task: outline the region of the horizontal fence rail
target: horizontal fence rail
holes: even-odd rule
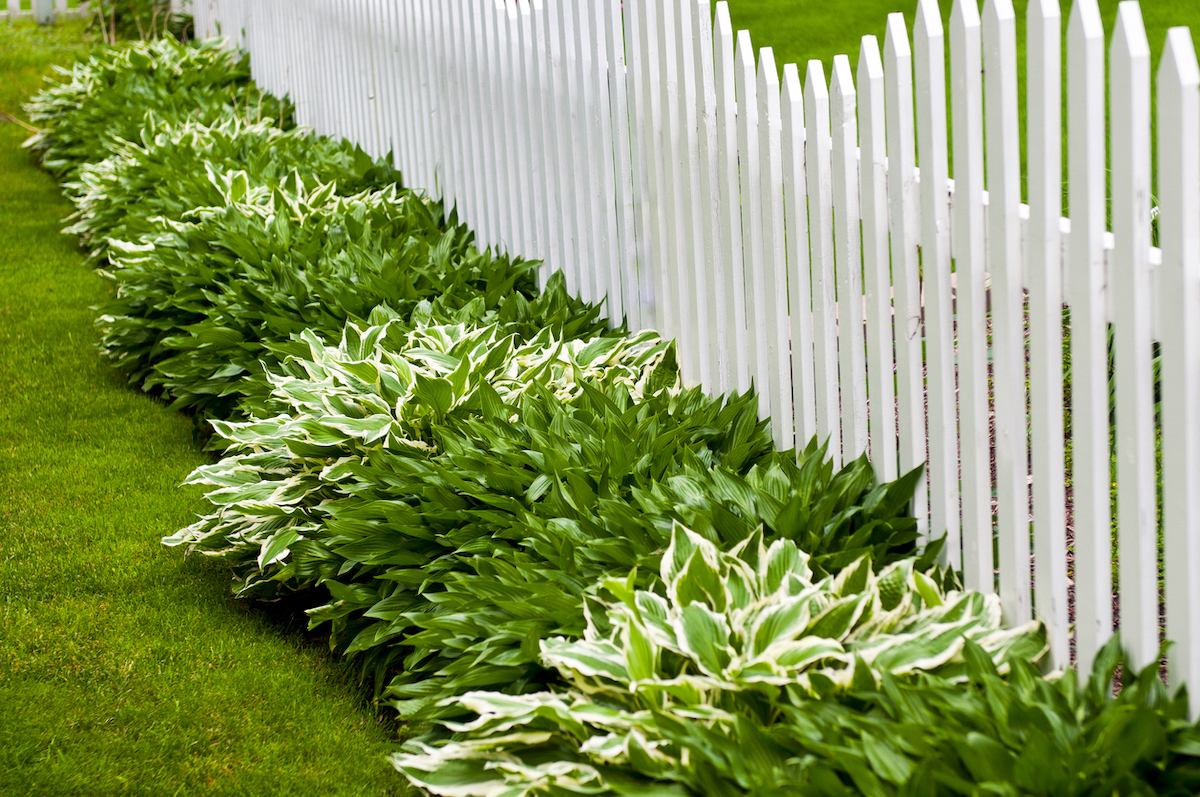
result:
[[[1096,0],[1076,0],[1065,21],[1056,0],[1030,0],[1027,11],[1027,80],[1018,86],[1016,17],[1010,0],[955,1],[946,31],[936,0],[921,0],[911,32],[900,13],[889,16],[884,41],[866,35],[856,59],[778,68],[770,48],[755,50],[747,31],[734,32],[725,2],[693,0],[195,0],[196,29],[250,50],[255,79],[268,90],[293,97],[300,123],[357,141],[376,156],[390,151],[408,182],[442,199],[489,244],[562,270],[571,290],[591,301],[605,300],[611,317],[676,338],[684,378],[714,391],[757,389],[761,412],[784,449],[818,436],[839,463],[868,452],[884,480],[929,462],[913,509],[927,538],[946,536],[945,558],[974,590],[999,591],[1009,623],[1039,615],[1050,630],[1052,664],[1087,669],[1118,621],[1136,667],[1158,658],[1160,602],[1165,608],[1172,685],[1200,679],[1200,500],[1200,196],[1200,70],[1187,28],[1171,29],[1157,75],[1157,117],[1151,106],[1150,52],[1137,2],[1123,2],[1107,42]],[[1158,184],[1151,185],[1151,132],[1157,128]],[[1024,195],[1018,120],[1026,108]]]

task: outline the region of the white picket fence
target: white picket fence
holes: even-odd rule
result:
[[[195,0],[197,31],[226,34],[251,52],[255,79],[268,90],[294,98],[300,122],[393,156],[408,182],[442,198],[488,243],[564,271],[569,287],[588,300],[606,299],[611,316],[677,338],[684,377],[717,392],[758,387],[761,411],[781,448],[819,436],[841,462],[868,452],[885,480],[928,460],[928,477],[913,508],[926,531],[948,535],[947,557],[974,590],[999,590],[1008,622],[1039,615],[1049,626],[1054,664],[1070,662],[1068,551],[1072,550],[1076,662],[1085,669],[1113,631],[1108,328],[1114,333],[1120,626],[1137,665],[1155,660],[1159,643],[1159,568],[1163,566],[1171,681],[1200,683],[1200,577],[1200,473],[1200,70],[1187,28],[1171,29],[1158,75],[1158,186],[1151,186],[1150,52],[1137,3],[1122,2],[1108,53],[1096,0],[1076,0],[1066,24],[1067,119],[1062,120],[1062,18],[1056,0],[1031,0],[1028,9],[1026,86],[1017,85],[1016,18],[1010,0],[956,1],[947,42],[936,0],[922,0],[911,36],[900,13],[889,16],[882,51],[875,36],[864,36],[856,67],[839,55],[828,82],[820,61],[778,70],[769,47],[755,54],[748,31],[734,32],[725,2],[689,0]],[[1063,306],[1070,307],[1073,544],[1069,550],[1063,400]],[[1161,342],[1163,552],[1157,547],[1156,426],[1151,356],[1154,340]],[[1022,202],[1018,102],[1027,108],[1027,202]],[[1062,218],[1064,134],[1070,218]],[[1111,140],[1106,140],[1105,75],[1110,77]],[[1157,197],[1159,249],[1152,245],[1152,197]]]
[[[21,18],[34,17],[53,20],[54,14],[65,17],[80,16],[88,16],[91,12],[90,5],[86,0],[75,7],[68,7],[68,0],[7,0],[4,14],[10,22]]]

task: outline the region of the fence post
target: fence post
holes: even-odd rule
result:
[[[55,19],[55,5],[54,0],[32,0],[34,17],[39,25],[49,25],[54,23]]]

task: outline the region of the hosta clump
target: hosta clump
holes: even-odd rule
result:
[[[109,239],[134,242],[161,229],[152,219],[160,216],[177,220],[197,207],[221,207],[228,198],[213,174],[245,173],[249,187],[279,188],[299,174],[309,192],[324,184],[334,184],[334,194],[347,197],[371,189],[400,184],[399,173],[384,161],[376,161],[355,145],[316,135],[306,128],[280,129],[276,123],[227,119],[210,126],[189,121],[181,124],[148,119],[134,140],[117,144],[115,154],[98,162],[83,164],[76,180],[62,186],[77,207],[65,232],[77,234],[94,264],[106,261]]]
[[[513,473],[500,458],[492,468],[486,448],[469,450],[459,429],[475,418],[479,430],[511,425],[528,407],[565,406],[590,392],[631,404],[651,389],[662,392],[678,378],[664,342],[648,332],[632,338],[598,338],[589,342],[554,339],[549,330],[523,346],[497,328],[431,327],[408,331],[396,324],[359,330],[350,325],[340,347],[328,347],[309,333],[310,357],[285,364],[286,374],[271,374],[272,400],[258,420],[214,425],[232,453],[218,464],[199,469],[190,480],[218,488],[210,496],[218,510],[169,541],[217,554],[234,564],[242,594],[323,584],[339,602],[320,611],[319,620],[334,620],[335,636],[352,650],[372,649],[373,661],[388,663],[401,653],[393,641],[436,619],[436,607],[450,599],[475,601],[499,597],[495,572],[528,561],[542,569],[513,573],[543,593],[514,615],[519,599],[495,617],[471,617],[471,632],[480,644],[513,645],[511,625],[521,626],[514,647],[530,632],[576,621],[584,578],[558,571],[524,544],[520,519],[532,504],[554,499],[544,459],[565,429],[542,430],[555,439],[526,440],[525,462]],[[465,652],[457,648],[407,639],[433,661],[411,663],[408,676],[433,675]],[[496,658],[471,676],[477,685],[525,675],[519,655],[509,662]],[[451,582],[487,581],[493,591],[468,589],[455,599]]]
[[[568,297],[559,279],[538,295],[531,263],[476,251],[462,226],[442,231],[439,206],[394,187],[346,197],[336,195],[333,183],[311,187],[295,173],[282,187],[255,186],[244,172],[208,173],[207,177],[223,204],[189,211],[180,220],[156,219],[160,231],[144,236],[141,243],[111,241],[112,278],[117,284],[117,297],[101,309],[102,350],[140,387],[163,392],[176,406],[214,417],[230,417],[241,397],[258,388],[262,365],[290,350],[306,351],[304,344],[289,348],[289,340],[308,329],[336,339],[347,320],[366,321],[375,312],[401,320],[419,312],[444,322],[507,322],[514,332],[528,336],[551,324],[570,337],[606,332],[598,308]]]
[[[819,559],[831,561],[848,547],[880,551],[880,567],[912,548],[910,519],[903,516],[912,485],[875,486],[868,464],[859,460],[833,475],[821,449],[775,454],[752,395],[713,400],[698,390],[680,390],[670,352],[655,338],[566,341],[552,337],[508,350],[482,329],[467,339],[428,329],[407,332],[394,325],[386,332],[350,328],[339,347],[313,345],[309,356],[289,358],[271,379],[272,395],[249,402],[250,422],[216,425],[230,452],[219,464],[198,470],[193,481],[212,486],[217,510],[174,539],[234,562],[239,593],[266,596],[319,584],[334,600],[311,611],[312,623],[329,622],[334,643],[357,656],[382,679],[398,661],[405,667],[390,680],[386,696],[407,716],[425,716],[443,696],[487,684],[505,684],[517,691],[544,677],[533,642],[548,634],[583,634],[582,595],[602,577],[639,567],[639,588],[652,582],[676,521],[697,522],[701,533],[730,547],[759,530],[823,542]],[[438,379],[402,398],[392,387],[435,368]],[[404,441],[384,439],[402,413],[411,418]],[[799,497],[813,510],[804,512],[782,511]],[[376,435],[361,442],[346,430],[362,427]]]
[[[693,767],[691,747],[713,745],[733,758],[789,720],[788,709],[859,690],[876,690],[884,675],[913,677],[917,673],[966,680],[965,645],[972,641],[990,662],[1037,659],[1045,649],[1045,630],[1037,623],[1002,630],[998,598],[975,593],[943,592],[909,560],[893,563],[876,575],[865,558],[836,576],[814,580],[805,555],[788,539],[767,544],[756,534],[726,554],[700,536],[678,526],[661,564],[659,591],[634,589],[635,578],[609,579],[588,603],[588,623],[583,639],[550,638],[541,642],[542,662],[558,670],[571,687],[556,693],[505,695],[474,692],[450,702],[479,716],[471,723],[446,723],[460,738],[435,748],[417,744],[414,752],[395,756],[395,765],[416,783],[443,794],[624,793],[630,779],[675,782],[700,793],[744,793],[730,773]],[[757,776],[765,784],[802,774],[803,767],[767,747],[738,761],[742,768],[773,764]],[[744,743],[740,750],[726,741],[731,737]]]
[[[24,106],[28,115],[41,129],[25,143],[42,157],[43,167],[61,179],[73,179],[81,165],[108,157],[124,142],[136,140],[147,118],[177,123],[189,120],[207,125],[235,117],[283,120],[290,115],[284,103],[260,92],[250,83],[248,59],[225,50],[221,41],[207,41],[189,47],[164,39],[99,50],[70,68],[58,68],[58,77]]]
[[[478,719],[452,726],[460,733],[457,742],[437,747],[412,746],[392,760],[408,777],[434,794],[457,795],[677,795],[799,795],[803,797],[878,797],[1007,795],[1037,797],[1192,795],[1200,792],[1200,728],[1187,720],[1187,691],[1170,698],[1153,663],[1133,677],[1128,667],[1120,695],[1112,696],[1113,674],[1121,659],[1115,638],[1102,650],[1090,678],[1082,686],[1070,669],[1059,680],[1045,678],[1029,663],[1012,658],[1008,677],[1002,677],[990,654],[974,642],[965,642],[966,684],[926,675],[905,678],[880,671],[878,687],[863,682],[855,692],[819,700],[780,700],[773,704],[777,718],[766,723],[745,713],[703,704],[691,705],[671,694],[652,709],[632,710],[577,693],[513,696],[484,692],[467,694],[460,700]]]

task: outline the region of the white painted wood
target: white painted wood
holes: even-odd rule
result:
[[[1104,33],[1096,0],[1075,0],[1068,23],[1068,167],[1069,205],[1072,213],[1068,284],[1071,313],[1072,488],[1073,492],[1076,665],[1081,672],[1089,672],[1098,649],[1113,635],[1110,527],[1107,321],[1106,276],[1104,241],[1106,226],[1105,85]]]
[[[576,130],[580,147],[581,160],[576,164],[576,179],[580,184],[580,222],[586,232],[586,283],[590,286],[590,301],[603,302],[608,291],[607,278],[607,266],[609,259],[607,228],[601,221],[603,184],[600,177],[598,128],[599,118],[594,71],[593,47],[594,43],[586,3],[565,4],[573,37],[571,44],[573,51]]]
[[[969,588],[991,594],[995,589],[991,492],[988,381],[988,353],[987,282],[985,252],[983,102],[981,21],[974,0],[956,0],[951,12],[950,35],[952,91],[953,149],[955,180],[953,235],[956,276],[956,305],[958,372],[959,436],[961,459],[961,503],[962,556],[964,584]]]
[[[1035,609],[1046,625],[1050,644],[1050,666],[1058,669],[1069,665],[1069,637],[1067,591],[1065,480],[1063,409],[1062,321],[1063,295],[1060,221],[1062,212],[1061,21],[1058,0],[1034,0],[1027,8],[1027,70],[1028,190],[1030,215],[1025,256],[1028,270],[1031,461],[1034,523]]]
[[[719,318],[724,308],[722,271],[717,260],[720,247],[720,230],[723,216],[721,206],[730,201],[728,196],[720,193],[718,179],[720,166],[718,149],[717,98],[714,53],[713,17],[710,0],[691,0],[695,34],[692,39],[697,95],[697,121],[699,149],[699,204],[701,209],[702,245],[700,262],[704,265],[700,284],[703,289],[702,339],[706,350],[708,375],[705,385],[711,395],[727,394],[733,386],[723,365],[728,359],[727,321]]]
[[[452,137],[454,172],[457,176],[455,191],[455,203],[459,220],[473,227],[479,202],[478,197],[478,178],[479,172],[472,162],[473,143],[470,116],[470,90],[469,73],[465,68],[470,56],[467,34],[469,27],[465,17],[464,0],[448,0],[445,7],[447,27],[447,37],[444,46],[446,52],[450,54],[449,97],[449,125]]]
[[[830,88],[831,150],[835,236],[835,262],[838,296],[838,345],[844,460],[850,461],[868,453],[867,377],[865,355],[860,203],[859,196],[859,164],[856,90],[848,56],[839,55],[834,57]]]
[[[738,104],[738,148],[743,240],[743,260],[747,333],[747,358],[753,386],[757,394],[760,420],[769,414],[769,396],[762,376],[765,369],[765,357],[760,352],[765,336],[765,297],[762,286],[764,251],[762,224],[761,192],[756,189],[761,180],[761,171],[757,83],[753,49],[749,32],[738,31],[735,76]]]
[[[695,340],[691,276],[694,259],[694,233],[690,208],[690,181],[689,156],[683,118],[685,101],[677,55],[676,6],[672,3],[661,3],[658,8],[658,29],[660,81],[658,88],[663,110],[663,163],[667,192],[667,234],[665,238],[668,254],[665,263],[668,289],[663,301],[670,306],[670,318],[675,322],[670,333],[676,340],[681,374],[686,384],[696,384],[699,376]]]
[[[514,166],[516,177],[514,188],[518,198],[519,244],[512,254],[529,258],[536,257],[536,224],[535,215],[533,155],[530,145],[530,121],[533,115],[529,109],[528,94],[530,78],[526,70],[523,25],[529,11],[522,11],[520,0],[509,0],[507,5],[508,58],[510,75],[509,92],[510,144],[514,153]]]
[[[500,237],[496,243],[502,251],[513,252],[519,251],[521,243],[521,209],[518,189],[517,160],[512,102],[513,77],[509,41],[509,9],[512,0],[493,0],[489,17],[491,35],[489,49],[494,68],[492,86],[494,97],[492,129],[496,142],[498,161],[497,165],[498,193],[497,200],[500,204]]]
[[[1157,554],[1156,546],[1157,516],[1155,461],[1154,388],[1151,363],[1152,347],[1152,302],[1149,265],[1151,188],[1150,179],[1150,51],[1137,2],[1120,3],[1110,54],[1111,119],[1112,223],[1115,244],[1111,282],[1116,293],[1109,298],[1113,311],[1116,406],[1117,495],[1120,563],[1121,638],[1138,670],[1157,659],[1158,643]]]
[[[547,217],[551,235],[551,252],[553,259],[550,271],[561,271],[569,289],[574,289],[578,284],[573,232],[570,215],[565,211],[567,199],[566,152],[562,144],[568,133],[564,125],[565,112],[562,107],[562,80],[554,7],[543,5],[543,0],[533,0],[541,39],[539,75],[543,92],[543,117],[545,124],[545,143],[544,162],[547,197]]]
[[[445,200],[447,214],[458,211],[464,200],[466,179],[462,158],[460,104],[459,100],[458,69],[459,59],[454,47],[453,34],[453,0],[436,3],[434,9],[436,22],[440,88],[438,103],[440,107],[438,116],[441,130],[441,147],[444,153],[445,171]]]
[[[1026,415],[1023,272],[1020,242],[1020,164],[1017,98],[1015,13],[1010,0],[986,0],[982,21],[984,59],[986,146],[989,201],[987,218],[988,268],[991,275],[992,345],[998,543],[1001,599],[1007,623],[1021,623],[1032,617]]]
[[[686,0],[682,0],[676,8],[676,38],[674,44],[678,70],[681,156],[680,173],[683,179],[684,191],[682,201],[684,257],[681,261],[681,285],[685,287],[682,299],[686,324],[683,335],[687,340],[691,372],[696,383],[707,386],[713,383],[709,346],[707,290],[703,280],[707,272],[705,248],[706,209],[701,199],[701,180],[700,103],[695,56],[695,4]]]
[[[811,276],[809,253],[808,197],[804,155],[806,136],[804,112],[804,96],[797,65],[788,63],[783,70],[781,106],[782,116],[782,157],[784,172],[785,230],[787,245],[787,275],[789,306],[789,322],[792,368],[792,399],[795,443],[801,449],[817,436]]]
[[[613,215],[616,235],[613,262],[616,273],[613,284],[621,286],[613,300],[611,317],[614,323],[626,322],[632,330],[642,327],[640,307],[641,300],[637,266],[637,231],[636,227],[635,176],[630,135],[631,113],[626,72],[627,68],[620,0],[598,0],[597,9],[600,16],[598,28],[604,30],[608,67],[606,71],[611,135],[609,143],[615,170],[614,178],[615,210]]]
[[[781,87],[772,48],[761,48],[760,53],[757,88],[759,103],[759,149],[762,169],[760,182],[764,254],[762,278],[764,302],[763,306],[765,334],[761,351],[767,367],[761,382],[769,395],[772,434],[777,448],[785,451],[795,446],[795,428],[792,403],[792,386],[784,207],[784,171],[782,153]]]
[[[641,94],[644,101],[644,141],[651,223],[650,234],[651,245],[649,262],[651,274],[647,282],[655,288],[651,302],[656,330],[669,338],[675,322],[670,299],[670,228],[668,224],[668,185],[663,160],[662,140],[663,134],[663,109],[657,98],[661,72],[658,42],[656,4],[648,0],[629,0],[630,4],[636,4],[638,31],[640,39],[639,60],[642,81]]]
[[[650,187],[643,143],[645,132],[646,102],[644,94],[640,61],[638,15],[621,3],[612,13],[619,16],[620,33],[623,37],[625,71],[623,75],[627,112],[630,165],[630,187],[633,205],[632,216],[633,259],[632,274],[627,270],[623,285],[627,292],[626,299],[627,307],[636,310],[630,313],[629,322],[631,328],[653,328],[653,286],[651,258],[651,229]],[[612,46],[616,46],[618,36],[614,36]]]
[[[860,210],[862,217],[863,272],[866,315],[866,354],[868,379],[870,455],[876,471],[881,481],[894,481],[898,475],[897,425],[894,377],[894,355],[889,248],[889,227],[884,70],[876,36],[862,38],[857,70],[859,99],[860,153]]]
[[[945,46],[941,15],[936,0],[920,0],[914,24],[913,43],[918,156],[921,171],[920,199],[922,283],[924,290],[930,514],[931,537],[946,536],[941,560],[956,569],[961,569],[961,544],[959,511],[957,409],[954,364],[954,332],[951,289],[950,215],[948,184],[948,141],[945,74]]]
[[[815,59],[808,62],[804,86],[806,131],[805,156],[809,203],[809,232],[813,323],[814,327],[814,362],[817,436],[820,442],[826,444],[835,468],[842,464],[842,442],[838,376],[836,309],[836,281],[834,257],[832,176],[829,98],[822,63]]]
[[[593,66],[588,73],[594,82],[595,163],[598,174],[595,194],[598,211],[597,225],[603,245],[602,254],[604,260],[602,264],[605,287],[605,309],[611,324],[619,324],[625,315],[622,282],[621,244],[619,226],[617,158],[614,152],[614,121],[612,115],[613,100],[610,83],[617,66],[612,60],[608,39],[608,8],[612,0],[588,0],[588,10],[594,44],[591,57]]]
[[[1170,28],[1158,72],[1158,193],[1160,208],[1158,227],[1163,260],[1158,283],[1158,312],[1164,321],[1161,339],[1164,563],[1167,635],[1175,643],[1169,652],[1169,682],[1174,691],[1182,684],[1200,685],[1200,578],[1200,489],[1200,403],[1194,399],[1200,392],[1200,67],[1188,28]],[[1200,702],[1189,710],[1192,722],[1200,716]]]
[[[718,317],[723,318],[728,342],[727,359],[723,366],[727,379],[734,390],[743,395],[750,387],[750,356],[746,314],[743,241],[740,203],[732,201],[732,197],[739,196],[740,177],[738,155],[738,136],[739,124],[736,97],[736,64],[734,38],[727,2],[721,0],[715,7],[714,55],[717,98],[717,132],[721,156],[719,165],[718,184],[721,195],[731,200],[722,204],[720,229],[723,295],[722,310]]]
[[[921,316],[918,254],[919,228],[916,177],[912,54],[902,13],[893,13],[888,16],[884,49],[890,238],[894,308],[900,472],[907,473],[925,462],[925,434]],[[911,508],[923,540],[928,533],[927,473],[918,484]]]
[[[571,186],[571,209],[575,215],[576,269],[580,294],[584,300],[595,302],[601,300],[595,274],[595,255],[599,242],[595,240],[592,218],[592,171],[588,167],[589,143],[587,120],[589,91],[583,91],[586,80],[577,34],[578,24],[577,20],[578,8],[573,4],[562,4],[558,9],[561,40],[563,44],[563,77],[571,151],[570,161],[564,163]]]
[[[622,15],[626,68],[625,78],[629,109],[629,127],[632,180],[634,195],[634,216],[636,247],[638,304],[641,328],[655,328],[655,279],[654,256],[656,240],[657,211],[651,203],[652,190],[656,190],[647,157],[648,151],[645,143],[649,137],[649,110],[645,87],[646,69],[643,65],[641,14],[632,0],[627,4],[622,0]]]
[[[521,95],[522,115],[527,121],[522,134],[525,147],[523,156],[527,165],[528,191],[527,199],[531,224],[529,248],[525,256],[542,261],[539,271],[539,288],[543,287],[549,275],[545,261],[549,255],[548,238],[549,215],[545,191],[544,151],[546,146],[544,136],[545,122],[542,115],[541,84],[538,56],[537,26],[534,16],[534,9],[529,0],[519,0],[518,36],[520,47],[523,91]]]

